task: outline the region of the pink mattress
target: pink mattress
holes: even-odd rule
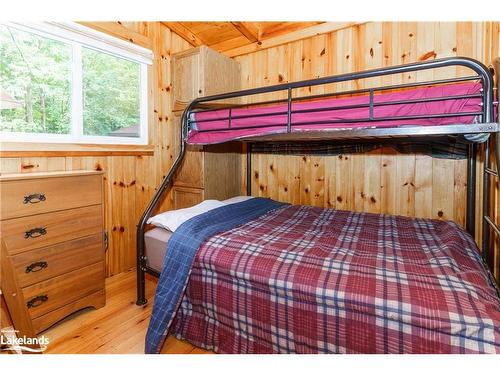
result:
[[[231,140],[273,134],[286,133],[287,115],[283,114],[263,116],[258,115],[287,111],[287,104],[281,104],[272,106],[248,108],[238,108],[232,109],[232,120],[229,129],[229,109],[194,113],[191,118],[194,119],[188,140],[189,144],[211,144],[225,142]],[[329,110],[305,113],[292,113],[292,132],[323,131],[342,129],[386,127],[395,127],[406,125],[428,126],[472,123],[475,116],[469,115],[454,116],[438,118],[407,119],[389,120],[372,122],[368,121],[370,108],[366,106],[356,108]],[[427,116],[435,114],[446,114],[480,112],[482,99],[478,97],[468,98],[440,100],[423,103],[380,105],[374,107],[374,118],[379,118],[411,116]],[[374,103],[381,103],[408,100],[478,94],[481,89],[481,83],[464,83],[458,84],[427,87],[382,94],[374,94]],[[367,105],[369,101],[369,95],[364,95],[345,98],[327,99],[304,102],[296,102],[292,104],[292,111],[309,110],[330,107]],[[323,124],[306,124],[323,120]],[[233,118],[248,115],[256,116],[247,118]],[[366,119],[362,121],[352,122],[352,120]]]

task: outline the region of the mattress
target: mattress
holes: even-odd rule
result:
[[[458,124],[469,124],[474,122],[475,116],[470,114],[478,113],[482,110],[480,93],[481,83],[463,83],[458,84],[419,88],[396,92],[374,95],[374,104],[372,115],[378,121],[370,121],[370,99],[368,95],[292,103],[291,132],[307,132],[362,128],[396,127],[409,125],[418,126],[428,126]],[[194,112],[191,116],[191,128],[188,139],[189,144],[202,144],[221,143],[231,140],[287,132],[287,104],[260,107],[225,109]],[[448,117],[434,117],[443,114]],[[393,118],[393,120],[382,120],[385,118]],[[408,120],[407,116],[416,117]],[[231,121],[228,120],[231,110]]]
[[[173,233],[165,229],[157,227],[153,229],[146,232],[144,236],[145,246],[145,252],[147,259],[147,266],[155,270],[160,273],[162,268],[166,250],[167,246],[166,245],[169,239]]]

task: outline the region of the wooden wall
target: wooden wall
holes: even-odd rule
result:
[[[47,171],[81,169],[97,169],[105,171],[105,197],[106,203],[105,226],[109,234],[110,245],[107,251],[107,276],[135,267],[135,237],[136,225],[144,209],[162,178],[171,165],[176,152],[172,126],[171,103],[170,54],[190,48],[189,44],[158,22],[106,22],[86,25],[152,49],[155,56],[154,63],[149,69],[149,99],[150,103],[149,114],[149,143],[154,146],[154,155],[137,155],[137,151],[125,156],[122,151],[118,157],[114,151],[97,156],[85,156],[83,151],[52,156],[53,153],[40,152],[39,155],[31,153],[27,156],[0,158],[0,173]],[[164,204],[164,208],[169,206],[168,198]]]
[[[321,157],[304,156],[254,155],[252,159],[252,190],[254,195],[270,197],[284,201],[353,210],[455,220],[463,225],[465,221],[466,160],[455,161],[416,154],[399,154],[388,148],[364,154]],[[368,69],[452,56],[470,56],[489,65],[493,57],[499,56],[499,24],[488,22],[481,23],[465,22],[456,23],[372,22],[237,57],[242,66],[242,88],[249,88]],[[470,75],[470,71],[458,68],[450,73],[450,69],[416,73],[341,84],[327,89],[350,89],[442,78],[461,75]],[[295,96],[323,93],[324,87],[318,86],[294,91]],[[496,276],[500,274],[500,251],[497,250],[495,262]],[[257,97],[261,100],[273,99],[285,93]],[[497,202],[496,213],[499,223],[498,206]],[[477,185],[480,192],[482,183]],[[480,222],[478,213],[478,230]]]

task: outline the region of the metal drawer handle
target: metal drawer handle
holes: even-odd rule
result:
[[[27,307],[30,308],[37,307],[48,300],[48,296],[46,295],[40,295],[38,296],[37,296],[27,302]]]
[[[30,229],[30,230],[25,232],[24,238],[26,239],[31,238],[36,238],[41,236],[47,234],[47,232],[46,228],[38,227],[36,228]]]
[[[40,262],[35,262],[30,265],[26,267],[25,273],[36,272],[40,271],[46,268],[47,268],[48,264],[46,261],[38,261]]]
[[[41,202],[46,200],[46,198],[45,194],[41,193],[35,193],[30,195],[24,196],[24,199],[23,204],[29,204],[27,203],[33,204]]]

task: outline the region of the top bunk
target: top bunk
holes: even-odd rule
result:
[[[476,60],[460,57],[455,57],[391,67],[256,88],[195,99],[185,110],[182,119],[182,139],[189,144],[214,144],[237,140],[252,142],[267,141],[294,141],[404,137],[462,135],[470,142],[484,142],[490,133],[500,132],[500,124],[495,122],[495,106],[492,74],[488,68]],[[392,82],[403,77],[407,78],[410,73],[414,76],[453,76],[448,78],[382,85],[357,89],[370,81]],[[321,93],[306,96],[314,90]],[[458,70],[461,76],[456,77]]]

